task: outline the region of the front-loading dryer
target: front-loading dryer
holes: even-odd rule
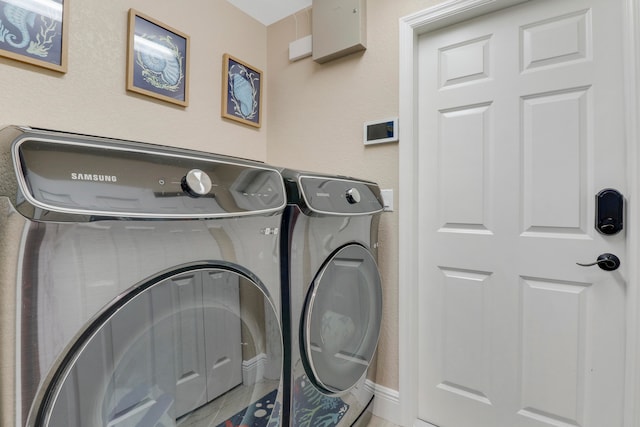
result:
[[[261,163],[156,145],[13,126],[0,131],[0,425],[50,427],[124,427],[250,425],[277,426],[281,417],[283,345],[280,321],[279,227],[287,198],[280,172]]]
[[[382,303],[381,280],[377,265],[378,239],[378,225],[383,206],[378,186],[374,183],[350,178],[309,173],[284,169],[282,173],[287,188],[288,204],[284,214],[281,236],[283,284],[283,320],[285,335],[285,408],[283,412],[284,425],[298,427],[367,425],[375,382],[375,366],[374,357],[381,327]]]

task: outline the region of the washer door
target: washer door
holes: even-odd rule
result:
[[[250,417],[278,420],[281,405],[280,384],[282,361],[282,339],[278,316],[262,287],[238,272],[221,268],[199,268],[180,271],[139,287],[102,315],[70,351],[54,379],[35,424],[39,426],[72,427],[102,426],[107,427],[160,426],[214,426],[230,421],[233,425],[250,424]]]
[[[337,394],[349,390],[363,377],[374,355],[380,333],[382,302],[381,280],[376,263],[370,252],[360,245],[352,244],[342,248],[327,260],[312,284],[303,317],[301,351],[309,379],[317,386],[327,392]]]

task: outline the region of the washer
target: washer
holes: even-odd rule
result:
[[[287,188],[288,204],[283,220],[281,242],[283,281],[283,322],[285,333],[285,408],[283,418],[285,425],[296,426],[366,425],[370,416],[368,409],[373,398],[373,385],[375,381],[374,356],[381,328],[382,297],[381,280],[377,265],[378,225],[383,206],[378,186],[374,183],[350,178],[315,174],[284,169],[282,173]]]
[[[283,344],[280,321],[279,229],[287,199],[280,171],[260,163],[149,144],[15,126],[0,130],[0,304],[0,425],[49,427],[216,426],[236,414],[238,422],[249,423],[254,416],[270,427],[281,425]]]

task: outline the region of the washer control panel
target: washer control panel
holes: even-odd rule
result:
[[[282,209],[287,201],[280,173],[275,169],[253,162],[185,150],[164,150],[160,147],[140,143],[112,144],[83,141],[25,139],[15,145],[14,154],[20,187],[26,199],[34,205],[52,211],[87,214],[98,216],[189,217],[199,218],[273,211]]]

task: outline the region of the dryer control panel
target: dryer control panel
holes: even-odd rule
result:
[[[304,202],[311,211],[323,214],[356,215],[371,214],[383,211],[383,205],[378,186],[373,183],[347,178],[312,176],[301,176],[299,180]]]

